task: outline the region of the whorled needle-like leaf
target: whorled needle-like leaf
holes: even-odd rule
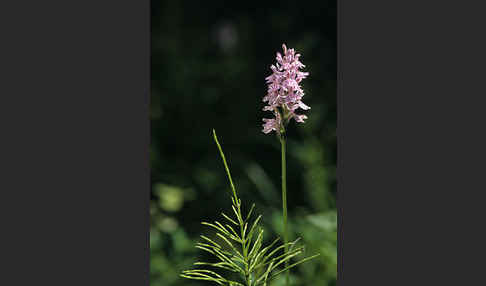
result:
[[[227,270],[234,272],[238,272],[238,270],[233,267],[233,265],[226,262],[211,263],[205,262],[197,262],[193,264],[196,265],[205,265],[219,268]]]
[[[249,222],[248,221],[251,216],[253,209],[254,211],[255,205],[254,203],[253,203],[248,214],[247,215],[245,222]]]
[[[181,274],[182,277],[192,279],[201,280],[212,281],[217,283],[220,285],[224,285],[224,283],[228,281],[227,280],[217,273],[207,270],[186,270],[188,271],[183,271],[183,274]]]
[[[299,237],[297,239],[293,241],[289,248],[289,252],[290,251],[292,250],[294,246],[296,246],[298,241],[302,239]]]
[[[226,262],[233,265],[238,269],[240,269],[243,273],[243,270],[236,264],[235,264],[233,260],[221,251],[217,249],[213,249],[215,253],[213,254],[217,257],[223,262]],[[235,257],[234,255],[233,257]]]
[[[243,228],[242,235],[242,237],[241,235],[243,241],[245,241],[245,236],[248,225],[249,224],[245,223]]]
[[[281,257],[278,258],[278,262],[274,264],[272,271],[274,269],[278,266],[286,261],[290,260],[293,257],[302,253],[302,251],[301,249],[297,249],[290,253],[286,253]]]
[[[256,266],[255,265],[255,269],[259,268],[260,267],[268,264],[267,261],[280,250],[285,248],[287,246],[293,245],[292,244],[296,241],[292,242],[285,243],[279,246],[272,251],[270,253],[263,257],[262,261]]]
[[[273,261],[272,261],[269,266],[269,270],[265,272],[264,281],[264,286],[268,285],[267,284],[268,276],[270,273],[273,266]]]
[[[296,254],[295,253],[299,254],[304,252],[304,247],[300,247],[290,251],[288,251],[275,258],[276,260],[280,260],[284,259],[289,256],[292,255]]]
[[[229,282],[229,286],[246,286],[238,282],[234,281],[227,281]]]
[[[224,213],[222,211],[221,215],[222,213],[222,216],[232,223],[237,226],[239,226],[239,224],[233,220]]]
[[[208,244],[199,242],[197,243],[196,244],[196,248],[199,248],[207,251],[214,255],[217,255],[213,252],[218,252],[218,251],[224,254],[226,256],[232,258],[236,256],[234,254],[222,249],[210,244]]]
[[[196,274],[207,273],[215,276],[219,279],[227,280],[221,276],[221,275],[213,271],[207,270],[186,270],[188,271],[183,271],[183,273],[190,274]]]
[[[218,244],[212,240],[207,237],[203,235],[200,235],[200,237],[209,242],[218,248],[221,249],[222,247]]]
[[[229,232],[223,228],[220,227],[215,225],[215,224],[210,223],[206,222],[201,222],[201,224],[209,226],[214,228],[226,234],[229,234]]]
[[[242,240],[241,239],[239,236],[235,236],[227,231],[225,228],[220,228],[222,227],[217,226],[214,224],[206,222],[202,222],[201,224],[209,226],[221,232],[226,235],[231,239],[239,243],[241,243]],[[218,223],[220,222],[215,222],[217,223],[220,225],[222,225]]]
[[[213,250],[210,249],[205,247],[206,246],[202,246],[198,244],[199,245],[194,246],[197,248],[208,252],[214,255],[215,254]]]
[[[259,215],[255,221],[254,222],[251,228],[250,229],[247,239],[248,240],[250,241],[251,240],[255,229],[262,217],[262,215]]]
[[[219,233],[216,234],[216,235],[223,239],[231,248],[234,252],[235,253],[240,257],[243,258],[243,256],[233,245],[229,240]]]
[[[243,222],[242,218],[239,213],[239,212],[235,206],[236,205],[232,205],[232,209],[236,216],[240,224],[244,223]]]
[[[226,224],[226,228],[227,226],[235,237],[236,236],[240,241],[242,240],[235,230],[230,226],[231,225]]]
[[[260,251],[258,253],[254,259],[250,261],[250,265],[249,270],[251,273],[252,271],[259,261],[266,253],[269,249],[275,245],[280,239],[281,238],[277,238],[269,245],[264,248]]]
[[[254,243],[252,248],[248,255],[248,259],[249,257],[250,261],[259,249],[261,246],[261,242],[263,238],[263,230],[260,230],[259,234],[255,242]]]
[[[294,267],[298,265],[314,258],[318,257],[321,254],[315,254],[315,255],[308,257],[305,258],[297,262],[292,264],[277,272],[273,274],[272,275],[269,279],[270,280],[274,278],[280,274],[288,270],[289,269]]]
[[[255,285],[257,285],[262,282],[266,283],[263,285],[266,285],[267,278],[272,269],[274,261],[271,261],[270,264],[265,272],[260,277],[255,283]]]
[[[220,227],[224,232],[225,234],[229,234],[231,233],[227,230],[226,229],[220,222],[216,221],[214,223]]]

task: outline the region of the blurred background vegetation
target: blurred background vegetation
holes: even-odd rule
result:
[[[151,105],[151,197],[150,264],[151,286],[212,285],[208,283],[179,278],[179,272],[191,268],[194,262],[205,260],[204,254],[193,247],[200,234],[209,231],[200,221],[220,219],[220,211],[230,212],[229,187],[222,163],[210,132],[215,128],[229,162],[235,184],[244,204],[256,203],[256,212],[263,214],[266,242],[282,233],[280,181],[280,144],[274,135],[266,135],[261,132],[262,118],[271,114],[262,111],[262,99],[267,89],[264,78],[271,73],[269,66],[275,62],[275,52],[280,51],[282,42],[302,54],[301,59],[310,75],[302,84],[305,92],[304,102],[313,108],[307,112],[309,119],[298,127],[293,121],[288,128],[288,183],[289,219],[293,238],[301,237],[307,247],[306,254],[322,253],[320,257],[292,270],[293,285],[336,285],[336,208],[335,204],[336,184],[335,176],[336,156],[336,1],[204,1],[152,0]],[[271,286],[284,285],[282,280],[275,280]]]

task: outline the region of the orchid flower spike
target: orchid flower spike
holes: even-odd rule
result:
[[[288,49],[283,43],[283,55],[277,52],[276,57],[277,64],[269,66],[273,73],[265,79],[268,86],[267,94],[262,100],[268,104],[262,109],[265,111],[271,111],[275,117],[270,119],[264,117],[263,132],[267,134],[275,130],[279,135],[285,129],[285,125],[293,118],[297,122],[303,123],[307,116],[303,114],[298,114],[294,111],[298,109],[307,110],[311,108],[302,102],[304,94],[300,82],[310,74],[300,70],[305,67],[299,60],[300,54],[296,54],[294,49]]]

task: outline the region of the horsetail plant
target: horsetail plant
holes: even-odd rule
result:
[[[211,281],[224,286],[267,286],[270,281],[285,271],[315,257],[319,254],[308,257],[289,265],[290,259],[304,252],[304,247],[296,245],[299,239],[292,242],[286,242],[277,246],[279,237],[267,246],[263,245],[263,230],[259,225],[262,215],[252,220],[252,214],[256,204],[252,205],[245,217],[242,211],[242,202],[237,193],[221,146],[213,128],[213,138],[219,150],[231,188],[232,216],[222,213],[223,223],[217,221],[213,223],[207,222],[201,222],[215,231],[215,237],[217,237],[220,243],[201,234],[202,242],[197,242],[196,247],[211,254],[216,258],[217,262],[196,262],[195,265],[208,267],[204,268],[183,271],[181,277],[197,280]],[[239,280],[235,281],[215,271],[232,272],[238,274]]]
[[[264,118],[263,131],[266,134],[275,131],[281,144],[282,200],[282,204],[284,231],[284,242],[287,246],[288,240],[287,207],[286,168],[286,140],[285,127],[292,118],[298,123],[303,123],[307,116],[302,114],[296,114],[295,111],[299,109],[307,110],[311,108],[302,102],[302,98],[304,95],[300,82],[310,74],[299,70],[305,67],[299,60],[300,54],[296,54],[294,49],[288,49],[284,43],[282,46],[284,54],[283,57],[278,51],[276,57],[277,63],[269,68],[274,72],[266,78],[268,86],[267,95],[263,98],[263,102],[267,102],[267,105],[262,109],[265,111],[271,111],[276,118],[270,119]],[[289,271],[286,272],[286,285],[289,286]],[[287,260],[285,266],[289,265]]]

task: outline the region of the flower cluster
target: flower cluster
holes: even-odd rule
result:
[[[283,57],[278,51],[276,57],[277,63],[270,67],[273,72],[266,80],[268,87],[267,95],[263,98],[263,102],[267,102],[267,105],[262,110],[273,112],[275,118],[270,119],[264,118],[263,133],[269,133],[275,130],[279,135],[285,124],[289,122],[292,118],[297,122],[303,123],[307,116],[302,114],[296,114],[295,111],[299,108],[305,110],[311,109],[301,101],[304,93],[299,83],[307,77],[309,73],[300,71],[300,69],[306,67],[299,60],[300,54],[295,54],[295,49],[288,49],[283,43]]]

